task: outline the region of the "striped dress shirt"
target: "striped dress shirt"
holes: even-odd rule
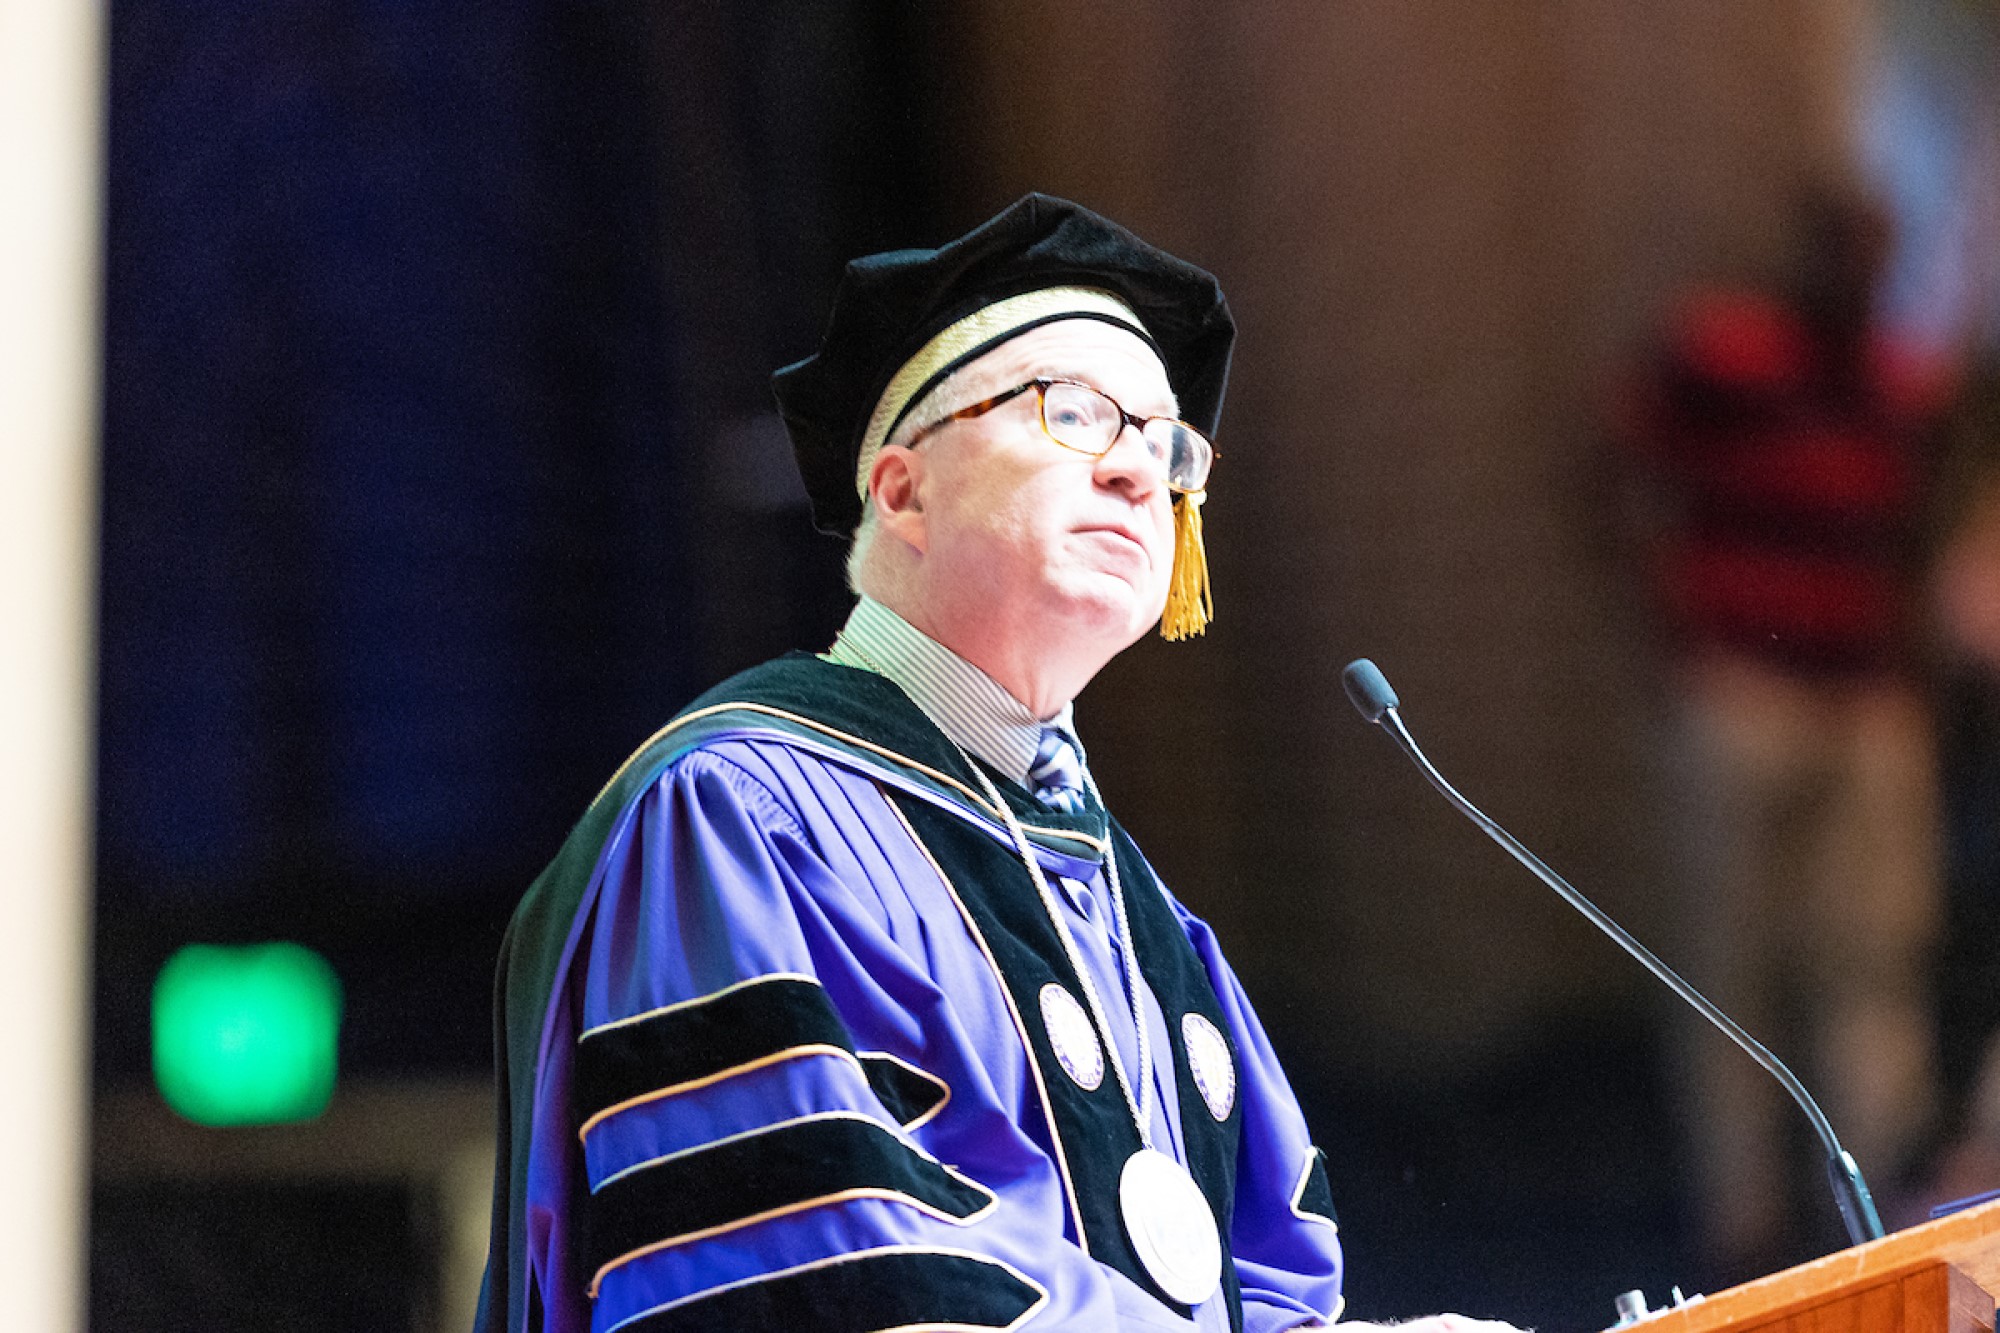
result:
[[[1029,778],[1045,724],[1057,726],[1070,741],[1087,769],[1083,748],[1075,735],[1072,704],[1068,703],[1046,724],[982,670],[921,632],[883,604],[863,596],[825,657],[834,663],[876,672],[902,688],[953,742],[1004,775],[1033,790]]]

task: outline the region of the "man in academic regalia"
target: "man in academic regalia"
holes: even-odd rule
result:
[[[1198,514],[1234,329],[1215,280],[1074,204],[1033,194],[945,248],[870,256],[848,266],[821,350],[774,379],[821,527],[856,536],[850,571],[861,601],[830,651],[770,662],[718,686],[660,731],[615,775],[519,908],[503,952],[499,987],[501,1151],[481,1330],[1248,1329],[1323,1327],[1342,1309],[1340,1251],[1325,1169],[1256,1017],[1208,930],[1170,896],[1098,798],[1073,726],[1071,701],[1103,665],[1159,621],[1170,638],[1200,630],[1209,610]]]

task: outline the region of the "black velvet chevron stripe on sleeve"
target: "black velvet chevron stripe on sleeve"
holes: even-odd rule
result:
[[[838,1047],[852,1053],[855,1044],[822,987],[810,979],[781,976],[759,979],[702,999],[588,1031],[578,1041],[574,1081],[580,1120],[586,1121],[610,1108],[646,1094],[711,1077],[789,1049],[814,1045]]]
[[[872,1052],[861,1054],[860,1059],[869,1084],[884,1106],[900,1125],[907,1127],[929,1116],[948,1096],[948,1088],[942,1081],[887,1056]]]
[[[970,1219],[995,1201],[992,1194],[906,1144],[885,1125],[865,1117],[842,1114],[801,1119],[660,1159],[608,1179],[590,1198],[586,1209],[589,1266],[597,1273],[650,1249],[764,1217],[822,1203],[853,1192],[899,1196],[954,1220]]]
[[[775,1329],[811,1329],[818,1333],[879,1333],[883,1330],[917,1328],[1006,1329],[1041,1302],[1042,1292],[996,1262],[969,1255],[922,1251],[876,1251],[847,1256],[830,1264],[789,1272],[695,1298],[624,1323],[620,1333],[759,1333]]]
[[[1309,1167],[1302,1182],[1299,1197],[1293,1206],[1301,1213],[1315,1215],[1337,1225],[1332,1192],[1326,1168],[1326,1159],[1323,1151],[1315,1147],[1311,1150]]]

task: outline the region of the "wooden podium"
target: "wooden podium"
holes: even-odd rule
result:
[[[1994,1333],[1996,1292],[2000,1292],[2000,1201],[1995,1201],[1709,1296],[1701,1297],[1622,1327],[1653,1333]]]

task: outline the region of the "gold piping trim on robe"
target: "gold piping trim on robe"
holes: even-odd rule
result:
[[[871,1050],[858,1052],[861,1061],[872,1059],[884,1060],[899,1066],[914,1075],[935,1085],[943,1091],[939,1101],[913,1120],[902,1123],[901,1128],[906,1132],[910,1132],[928,1123],[942,1112],[952,1097],[952,1091],[948,1083],[940,1077],[888,1052]],[[865,1078],[866,1070],[865,1062],[862,1066]]]
[[[885,1254],[931,1254],[972,1259],[999,1268],[1038,1294],[1035,1303],[1017,1319],[1002,1329],[1000,1333],[1020,1327],[1042,1310],[1049,1300],[1048,1289],[1006,1262],[984,1254],[947,1247],[893,1245],[843,1253],[712,1287],[636,1313],[611,1328],[613,1333],[640,1319],[667,1312],[712,1296],[761,1283]],[[917,1330],[936,1330],[941,1333],[993,1333],[992,1326],[949,1323],[927,1323],[881,1330],[877,1333],[913,1333]]]
[[[992,971],[995,982],[1013,1023],[1045,1113],[1055,1164],[1071,1216],[1078,1246],[1087,1257],[1090,1253],[1089,1243],[1082,1224],[1080,1204],[1066,1159],[1050,1096],[1024,1022],[1005,980],[1005,976],[982,933],[951,881],[899,806],[884,793],[885,801],[938,877]]]
[[[725,1080],[795,1059],[817,1056],[835,1057],[850,1062],[865,1081],[867,1072],[852,1053],[841,1047],[815,1043],[784,1049],[723,1070],[637,1095],[595,1113],[584,1122],[578,1132],[579,1142],[586,1141],[589,1132],[611,1116],[627,1110],[672,1096],[697,1090]]]
[[[677,729],[703,718],[731,711],[753,712],[793,722],[921,773],[963,795],[973,807],[1003,825],[1005,817],[978,792],[949,775],[898,752],[804,716],[753,702],[724,702],[682,716],[661,727],[627,758],[600,790],[594,801],[610,791],[644,752]],[[1101,857],[1111,855],[1110,841],[1069,830],[1024,823],[1025,830],[1053,839],[1072,842],[1091,847]]]
[[[798,973],[780,972],[761,975],[745,979],[706,994],[655,1008],[601,1024],[584,1031],[577,1038],[578,1044],[596,1034],[635,1024],[651,1018],[710,1003],[751,986],[777,981],[800,981],[824,988],[818,977]]]
[[[1305,1160],[1296,1185],[1291,1194],[1288,1207],[1295,1217],[1325,1226],[1338,1234],[1338,1222],[1319,1213],[1302,1210],[1300,1204],[1311,1176],[1312,1169],[1319,1151],[1316,1147],[1307,1146]]]
[[[578,1130],[578,1141],[584,1141],[590,1130],[609,1117],[630,1108],[703,1087],[793,1059],[815,1056],[829,1056],[847,1060],[867,1080],[867,1071],[863,1060],[872,1058],[894,1063],[921,1079],[936,1085],[942,1091],[941,1099],[918,1118],[900,1125],[907,1132],[933,1120],[948,1104],[953,1093],[946,1080],[886,1051],[851,1052],[845,1048],[819,1043],[811,1043],[782,1049],[725,1069],[642,1093],[596,1112]],[[803,981],[825,990],[819,979],[801,973],[769,973],[740,981],[710,993],[597,1025],[578,1035],[578,1044],[590,1037],[660,1016],[707,1004],[754,985],[777,981]]]
[[[878,1199],[901,1203],[935,1219],[956,1226],[967,1226],[987,1216],[997,1207],[998,1194],[911,1143],[877,1119],[854,1112],[831,1112],[798,1117],[718,1139],[623,1168],[592,1187],[593,1194],[612,1182],[634,1172],[726,1144],[766,1135],[797,1124],[831,1120],[854,1120],[875,1127],[987,1200],[983,1206],[962,1218],[901,1191],[871,1186],[833,1192],[646,1244],[607,1261],[593,1273],[586,1295],[595,1300],[603,1277],[616,1268],[650,1254],[724,1234],[763,1222],[840,1202],[864,1199]]]

